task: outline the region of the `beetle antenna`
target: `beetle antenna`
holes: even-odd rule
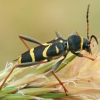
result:
[[[87,8],[86,18],[87,26],[87,39],[89,39],[89,18],[88,20],[89,15],[89,11],[90,3]]]
[[[91,35],[90,40],[89,40],[91,44],[92,39],[93,37],[98,45],[98,39],[95,37],[97,36]]]
[[[93,37],[98,45],[99,43],[98,42],[98,39],[93,35],[91,35],[89,42],[91,43]],[[95,58],[98,54],[98,46],[97,47],[97,51],[96,49]],[[90,52],[91,54],[93,53],[91,52]]]

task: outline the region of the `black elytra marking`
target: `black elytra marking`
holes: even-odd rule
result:
[[[32,62],[32,57],[30,55],[30,51],[27,51],[21,55],[21,63]]]
[[[35,47],[34,50],[35,61],[40,61],[46,59],[43,55],[44,54],[42,54],[44,50],[48,45],[43,45],[41,46]]]
[[[47,52],[47,56],[51,57],[56,56],[57,56],[62,53],[64,52],[64,48],[63,44],[58,42],[59,43],[56,43],[50,46]],[[58,53],[57,51],[58,48]]]
[[[42,53],[46,47],[47,46],[42,46],[44,45],[33,48],[34,50],[33,49],[33,54],[32,56],[32,51],[30,49],[29,51],[27,51],[21,55],[21,63],[32,62],[34,58],[35,61],[40,61],[45,59],[47,58],[43,57]],[[31,51],[31,55],[30,52],[30,51]],[[34,55],[34,56],[33,57],[33,55]]]

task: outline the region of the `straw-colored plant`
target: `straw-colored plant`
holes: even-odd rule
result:
[[[63,83],[66,88],[68,91],[68,95],[66,96],[62,87],[56,79],[50,72],[50,70],[54,65],[58,59],[57,60],[46,63],[47,64],[36,65],[32,67],[18,68],[16,68],[7,81],[5,85],[1,91],[0,92],[0,98],[3,100],[99,100],[100,96],[100,57],[100,53],[98,53],[96,59],[93,61],[90,60],[86,58],[82,58],[76,57],[70,53],[67,57],[59,67],[55,73]],[[9,72],[15,64],[11,63],[7,63],[5,70],[0,72],[0,80],[1,84],[2,82],[5,78]],[[17,77],[20,75],[31,68],[31,72],[28,72],[28,74],[21,76],[23,77]],[[90,56],[89,54],[84,51],[82,51],[83,54],[89,56]],[[91,49],[95,52],[95,48],[97,48],[97,46]]]

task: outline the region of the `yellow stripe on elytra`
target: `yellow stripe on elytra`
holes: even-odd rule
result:
[[[30,51],[30,55],[32,59],[33,63],[35,60],[35,56],[33,50],[34,52],[34,48],[33,47]]]
[[[57,46],[55,46],[56,50],[56,53],[59,53],[59,50]]]
[[[83,43],[83,39],[80,35],[81,41],[81,49],[82,51]]]
[[[63,40],[58,41],[61,43],[63,43]]]
[[[50,44],[47,43],[42,44],[45,45],[45,46]]]
[[[20,55],[18,59],[18,64],[22,63],[21,62],[22,57]]]
[[[43,58],[44,56],[45,58],[49,56],[47,56],[47,51],[51,45],[52,44],[48,44],[48,45],[44,50],[42,54],[43,54]]]

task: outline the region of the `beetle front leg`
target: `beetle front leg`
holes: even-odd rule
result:
[[[65,58],[62,59],[55,64],[51,71],[52,73],[58,81],[62,86],[67,96],[67,92],[68,92],[64,85],[63,84],[60,80],[55,73],[55,71],[59,66]]]
[[[84,57],[89,59],[93,61],[96,59],[94,58],[88,57],[80,53],[72,53],[79,57]]]

